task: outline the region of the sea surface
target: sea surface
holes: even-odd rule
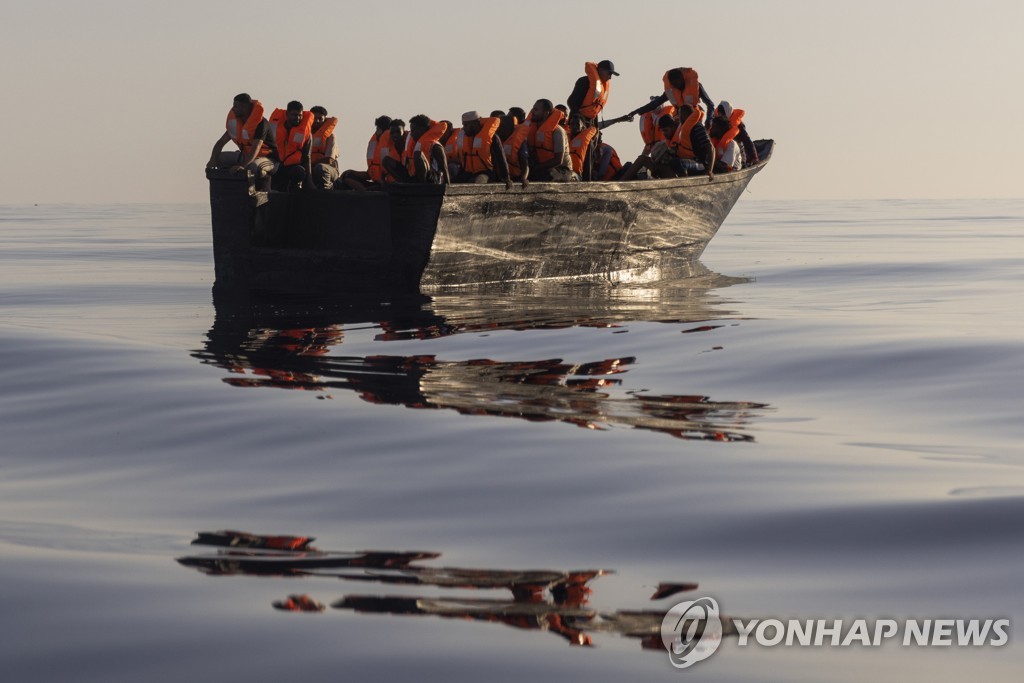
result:
[[[646,282],[555,283],[463,288],[392,300],[370,297],[253,302],[214,298],[208,205],[0,206],[0,658],[3,681],[295,681],[300,680],[641,681],[1017,681],[1024,670],[1024,302],[1024,200],[791,202],[759,200],[747,193],[696,266]],[[658,636],[662,616],[674,604],[703,597],[716,599],[724,615],[749,619],[1010,619],[1009,642],[1002,646],[763,646],[726,635],[715,655],[683,672],[672,666]]]

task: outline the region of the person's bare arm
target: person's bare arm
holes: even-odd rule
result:
[[[324,157],[321,162],[340,170],[338,162],[338,152],[335,137],[333,133],[328,138],[325,145]]]
[[[240,164],[232,168],[232,172],[241,172],[254,162],[258,157],[263,145],[263,139],[257,139],[254,143],[251,151],[247,158],[244,158]]]
[[[519,165],[521,172],[521,182],[524,189],[529,186],[529,179],[528,181],[531,161],[528,146],[525,142],[520,147],[518,155]]]
[[[443,185],[447,185],[451,183],[450,175],[444,146],[436,141],[431,147],[430,153],[432,161],[436,164],[441,175]]]
[[[220,153],[222,152],[224,147],[231,139],[229,134],[225,132],[212,148],[211,156],[206,167],[209,169],[218,167]]]
[[[496,170],[498,178],[505,181],[506,189],[511,189],[512,184],[507,161],[502,143],[499,137],[496,135],[492,138],[491,145],[491,155],[492,163]]]

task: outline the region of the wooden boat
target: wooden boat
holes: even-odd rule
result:
[[[706,176],[624,182],[538,183],[506,190],[503,184],[441,186],[393,183],[382,192],[256,192],[250,176],[209,169],[214,252],[217,288],[319,292],[389,289],[405,290],[472,283],[576,277],[657,270],[666,260],[697,259],[753,177],[768,163],[774,144],[771,140],[757,141],[761,162],[739,171],[716,175],[710,183]]]

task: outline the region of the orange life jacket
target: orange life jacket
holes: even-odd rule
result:
[[[431,121],[431,126],[418,140],[414,140],[411,133],[407,135],[407,139],[402,158],[403,163],[411,175],[415,176],[415,156],[422,152],[427,157],[428,165],[430,162],[430,151],[434,143],[439,141],[448,128],[448,123]]]
[[[318,130],[312,131],[311,160],[312,165],[318,163],[325,157],[327,142],[335,130],[338,120],[336,117],[330,117],[326,119]]]
[[[732,113],[729,118],[730,127],[723,135],[718,138],[711,138],[712,144],[714,145],[716,153],[716,158],[721,158],[727,146],[738,134],[740,130],[739,126],[742,121],[745,111],[738,109],[733,109]]]
[[[699,105],[700,97],[698,74],[693,68],[681,67],[684,83],[683,89],[681,90],[672,85],[668,77],[668,70],[663,77],[664,91],[670,103],[678,108],[685,104],[695,107]]]
[[[665,114],[675,116],[676,109],[672,104],[666,103],[654,111],[648,112],[642,115],[639,122],[640,132],[645,145],[652,145],[656,142],[664,140],[664,136],[658,126],[658,120]]]
[[[522,170],[519,165],[519,153],[522,146],[526,141],[529,134],[530,128],[529,122],[518,124],[504,142],[503,147],[507,160],[511,176],[521,176]]]
[[[493,169],[493,161],[491,157],[491,145],[500,124],[500,119],[496,117],[488,117],[480,119],[481,129],[475,136],[466,136],[464,127],[459,133],[459,140],[456,146],[460,152],[460,162],[464,171],[471,173],[479,173]]]
[[[264,109],[260,101],[253,100],[251,113],[245,122],[241,123],[235,115],[233,108],[229,110],[226,121],[226,129],[229,135],[242,152],[243,158],[247,158],[255,141],[255,131],[263,119]],[[257,157],[265,157],[271,154],[270,146],[263,145]]]
[[[617,173],[622,169],[622,163],[615,149],[606,143],[602,143],[601,147],[600,147],[602,155],[606,149],[611,149],[611,158],[607,170],[600,180],[608,181],[612,180]]]
[[[555,109],[549,117],[539,126],[531,120],[527,139],[530,150],[535,154],[539,163],[544,163],[554,158],[554,151],[553,138],[554,132],[560,124],[564,115],[560,110]]]
[[[609,94],[610,83],[599,78],[597,63],[587,62],[585,66],[585,72],[590,84],[579,110],[580,115],[589,119],[595,119],[603,109],[607,101]]]
[[[277,153],[282,166],[290,166],[300,164],[302,160],[301,150],[306,141],[310,139],[314,115],[308,111],[303,111],[299,123],[290,129],[285,126],[287,111],[280,109],[275,109],[270,119],[270,126],[277,145]]]
[[[583,174],[583,167],[587,151],[590,145],[591,141],[597,133],[597,129],[593,126],[589,126],[571,139],[570,144],[570,154],[573,171],[579,174]]]
[[[668,145],[671,151],[678,157],[682,159],[696,159],[692,146],[690,134],[693,127],[701,125],[702,117],[702,113],[699,109],[695,109],[691,115],[683,122],[679,125],[672,139],[668,141]]]
[[[366,152],[367,166],[367,173],[370,179],[377,182],[382,180],[381,154],[382,148],[381,142],[386,135],[390,135],[388,131],[385,131],[379,135],[375,131],[369,140]]]
[[[458,162],[459,158],[458,152],[459,150],[458,145],[460,137],[461,128],[455,128],[445,144],[445,150],[446,156],[449,162]]]
[[[384,158],[389,157],[401,163],[403,150],[397,147],[401,142],[396,144],[393,140],[389,129],[381,137],[377,145],[378,148],[377,153],[382,164]],[[394,176],[384,173],[383,166],[380,166],[381,181],[386,183],[395,182]]]

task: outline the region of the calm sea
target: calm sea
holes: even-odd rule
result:
[[[696,268],[652,282],[539,285],[440,292],[418,299],[248,302],[214,299],[207,205],[7,206],[0,210],[0,664],[4,681],[564,680],[678,680],[695,675],[709,681],[1020,680],[1024,656],[1018,633],[1024,622],[1024,419],[1024,201],[771,202],[743,198]],[[711,596],[727,615],[752,619],[1011,619],[1010,643],[1002,647],[742,646],[730,635],[712,657],[684,673],[673,668],[655,633],[669,606]],[[214,546],[221,530],[316,538],[310,543],[234,535],[234,549]]]

